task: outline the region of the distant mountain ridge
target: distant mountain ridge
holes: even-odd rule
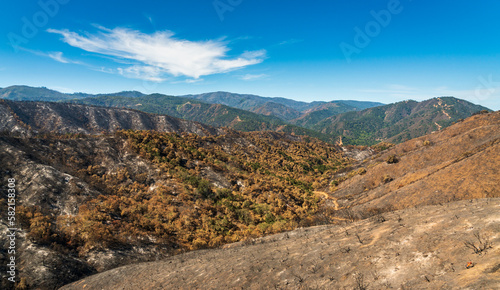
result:
[[[97,94],[77,93],[70,94],[73,98],[74,99],[79,99],[92,97],[111,96],[118,96],[135,98],[144,96],[146,95],[142,93],[137,91],[121,91],[121,92],[105,94]]]
[[[99,107],[77,104],[45,102],[21,102],[5,100],[0,100],[0,131],[29,135],[33,133],[52,133],[65,134],[69,133],[78,134],[100,134],[104,132],[113,132],[121,129],[144,130],[154,130],[159,132],[188,133],[195,133],[202,136],[219,134],[221,130],[202,124],[165,115],[150,114],[136,110]]]
[[[297,135],[306,135],[328,141],[332,140],[330,137],[312,130],[289,124],[277,117],[269,115],[263,115],[240,109],[235,108],[220,104],[210,104],[197,100],[159,94],[153,94],[135,98],[130,98],[118,96],[105,96],[75,100],[69,101],[71,102],[89,105],[110,107],[127,108],[131,108],[149,113],[162,114],[184,119],[198,122],[216,127],[228,127],[232,129],[246,132],[253,131],[272,131],[289,133],[293,133]]]
[[[33,87],[21,85],[17,85],[4,88],[0,88],[0,99],[12,100],[15,101],[40,101],[53,102],[85,98],[91,97],[108,96],[140,97],[144,95],[143,93],[136,91],[124,91],[115,93],[105,94],[90,94],[79,92],[71,94],[62,93],[54,90],[49,89],[45,87]]]
[[[156,94],[135,98],[113,97],[107,96],[77,100],[75,102],[93,105],[134,108],[146,112],[164,114],[195,121],[214,126],[223,126],[242,131],[263,131],[267,130],[313,136],[329,142],[336,140],[341,136],[345,144],[368,145],[373,145],[381,141],[399,143],[407,139],[415,138],[447,127],[458,120],[466,118],[477,112],[489,109],[463,100],[450,97],[436,98],[420,102],[414,101],[405,101],[361,110],[345,102],[337,101],[322,104],[309,110],[304,114],[280,104],[269,102],[255,109],[255,113],[219,104],[210,104],[197,100]],[[289,118],[288,122],[282,121]]]
[[[311,110],[315,110],[329,102],[315,101],[310,103],[283,98],[275,97],[265,97],[248,94],[240,94],[225,92],[213,92],[201,94],[178,96],[180,98],[184,98],[197,100],[211,104],[219,104],[268,116],[273,116],[285,121],[290,121],[309,113]],[[93,98],[108,96],[111,97],[122,97],[139,98],[147,95],[137,91],[124,91],[115,93],[99,94],[91,94],[79,92],[71,94],[67,94],[41,87],[37,88],[33,87],[16,85],[0,89],[0,99],[5,99],[19,101],[64,101],[76,99]],[[332,102],[345,104],[349,110],[361,110],[372,107],[383,105],[383,103],[358,101],[341,100]],[[337,112],[347,112],[347,110]]]
[[[227,127],[242,131],[275,131],[315,137],[328,142],[332,142],[342,137],[344,144],[371,145],[381,141],[397,143],[443,129],[460,119],[464,119],[477,112],[489,109],[469,102],[451,97],[436,98],[420,102],[410,100],[386,105],[380,103],[346,100],[307,103],[283,98],[272,98],[246,94],[237,94],[225,92],[217,92],[194,95],[174,96],[159,94],[145,95],[136,91],[128,91],[116,93],[95,95],[82,93],[64,94],[45,88],[35,88],[24,86],[13,86],[0,90],[0,98],[15,100],[48,101],[66,102],[109,107],[134,109],[148,113],[161,114],[198,122],[215,127]]]
[[[307,123],[303,126],[312,129],[328,135],[343,136],[349,144],[368,145],[372,145],[380,141],[387,141],[395,143],[399,143],[406,140],[418,137],[443,129],[460,120],[468,117],[480,111],[490,111],[488,108],[459,99],[451,97],[441,97],[419,102],[411,100],[367,109],[362,111],[354,111],[336,115],[326,118],[316,123]]]
[[[274,116],[286,121],[289,121],[297,118],[301,116],[301,112],[289,107],[282,104],[271,102],[267,102],[261,106],[253,108],[249,111],[259,114],[269,116]]]
[[[36,88],[27,86],[12,86],[0,89],[0,98],[3,99],[18,101],[57,101],[68,100],[74,98],[67,94],[61,93],[60,92],[43,87]]]
[[[269,103],[273,103],[288,107],[303,114],[307,114],[309,111],[328,103],[323,101],[304,102],[278,97],[265,97],[248,94],[239,94],[224,92],[211,92],[213,93],[208,93],[193,95],[180,96],[199,100],[210,103],[217,103],[245,110],[253,111]],[[383,103],[345,100],[332,101],[332,102],[344,104],[356,110],[361,110],[372,107],[384,105]],[[288,120],[292,120],[290,117]]]

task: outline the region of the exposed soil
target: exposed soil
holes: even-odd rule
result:
[[[162,261],[125,266],[95,275],[66,286],[61,289],[304,289],[497,289],[500,285],[500,198],[458,201],[442,205],[420,207],[389,213],[346,225],[334,225],[306,228],[227,246],[222,249],[198,251],[176,256]],[[478,233],[487,249],[477,254],[463,243],[470,242],[480,248],[480,242],[474,235]],[[466,269],[468,262],[472,262],[474,267]]]

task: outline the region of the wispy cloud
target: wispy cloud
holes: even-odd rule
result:
[[[70,94],[75,92],[75,90],[70,88],[58,86],[55,86],[51,87],[51,89],[64,93],[66,93]]]
[[[152,34],[146,34],[139,31],[123,28],[107,29],[99,26],[99,33],[82,35],[66,30],[49,29],[48,32],[63,35],[63,41],[72,46],[94,53],[115,58],[117,62],[127,60],[135,62],[132,66],[120,69],[119,73],[125,76],[156,81],[165,81],[165,74],[173,76],[185,76],[196,79],[202,76],[228,72],[260,63],[266,58],[266,50],[250,51],[246,52],[236,57],[230,58],[226,55],[230,50],[222,40],[194,41],[176,39],[171,31],[163,31]]]
[[[145,13],[143,13],[143,14],[147,19],[150,23],[150,24],[154,25],[155,24],[153,19],[152,16],[149,15]]]
[[[166,80],[165,78],[161,77],[162,73],[161,69],[157,67],[151,66],[147,66],[136,65],[125,68],[118,68],[117,70],[119,74],[129,78],[133,78],[146,79],[150,81],[158,82],[162,82]]]
[[[85,65],[85,63],[79,61],[71,60],[65,57],[64,56],[62,52],[44,52],[36,50],[33,50],[25,48],[20,48],[20,49],[36,55],[44,57],[48,57],[59,62],[66,64],[78,64]]]
[[[47,56],[59,62],[64,63],[68,63],[72,62],[64,57],[62,52],[51,52],[47,54]]]
[[[266,74],[247,74],[240,77],[241,80],[250,81],[259,79],[269,76]]]
[[[202,82],[204,82],[204,79],[200,78],[196,79],[188,79],[180,81],[174,81],[170,83],[175,84],[183,84],[181,83],[192,84]]]

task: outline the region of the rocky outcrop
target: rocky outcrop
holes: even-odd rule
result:
[[[61,134],[70,133],[97,134],[104,132],[113,132],[121,129],[144,130],[153,130],[161,132],[188,133],[194,133],[200,135],[217,135],[221,131],[212,127],[195,122],[175,118],[165,115],[150,114],[130,109],[110,108],[99,107],[76,104],[40,102],[21,102],[2,100],[0,104],[0,131],[5,131],[23,134],[52,132]]]
[[[90,162],[96,163],[110,171],[116,172],[125,168],[133,174],[141,172],[149,172],[153,180],[159,178],[153,166],[137,156],[128,152],[123,141],[113,137],[83,138],[71,140],[50,140],[35,138],[0,137],[0,161],[2,165],[0,169],[0,192],[7,192],[6,187],[8,178],[15,178],[17,194],[16,198],[17,218],[19,218],[20,206],[39,208],[41,213],[57,217],[64,216],[73,216],[78,213],[79,206],[88,200],[104,193],[98,187],[77,176],[77,168],[85,169]],[[63,285],[95,273],[135,262],[153,260],[166,256],[157,245],[143,245],[112,250],[95,251],[81,257],[75,252],[63,247],[32,242],[18,220],[15,225],[19,229],[16,235],[16,258],[18,262],[17,282],[24,278],[29,287],[40,289],[55,289]],[[14,289],[14,284],[8,281],[6,276],[7,270],[9,240],[7,234],[7,221],[2,214],[0,225],[0,253],[1,289]],[[68,161],[64,154],[72,154],[76,158]]]

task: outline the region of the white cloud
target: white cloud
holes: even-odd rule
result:
[[[28,49],[26,48],[19,48],[22,50],[36,55],[39,56],[52,58],[52,59],[65,64],[74,64],[87,65],[83,63],[78,61],[71,60],[65,57],[64,57],[62,52],[48,52],[48,53],[40,51]]]
[[[241,80],[250,81],[262,78],[269,76],[265,74],[247,74],[240,77]]]
[[[185,80],[185,82],[186,83],[190,84],[200,82],[204,80],[202,79],[189,79]]]
[[[161,77],[162,73],[160,68],[151,66],[145,66],[136,65],[125,68],[118,68],[117,70],[119,74],[129,78],[136,78],[143,79],[155,82],[162,82],[166,80],[166,79]]]
[[[192,84],[202,82],[204,82],[204,79],[203,78],[200,78],[196,79],[187,79],[179,81],[172,81],[171,84]]]
[[[94,35],[89,34],[83,35],[66,30],[49,29],[48,32],[63,35],[63,41],[72,46],[91,52],[113,57],[118,61],[129,60],[136,62],[133,66],[119,69],[119,73],[125,76],[158,81],[165,80],[161,75],[168,74],[174,76],[185,76],[196,79],[202,76],[227,72],[260,63],[265,59],[266,50],[252,51],[246,52],[234,58],[228,58],[227,53],[229,49],[224,42],[215,40],[201,41],[193,41],[176,39],[171,31],[163,31],[152,34],[145,34],[138,31],[124,28],[107,29],[99,26],[100,31]]]
[[[47,56],[59,62],[64,63],[68,63],[72,62],[70,61],[64,57],[62,52],[51,52],[47,54]]]

